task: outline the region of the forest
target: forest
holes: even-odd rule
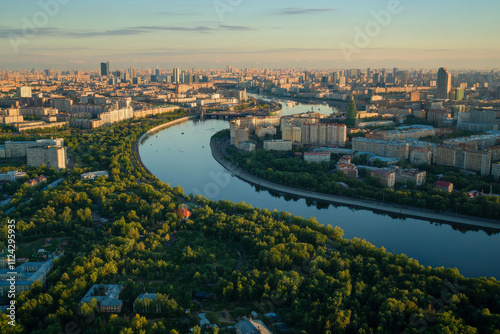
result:
[[[19,246],[45,238],[62,238],[69,241],[47,278],[45,286],[35,283],[30,290],[17,294],[17,327],[10,326],[6,314],[0,314],[0,333],[115,333],[119,334],[138,333],[201,333],[207,330],[198,326],[198,313],[203,311],[215,326],[210,333],[231,333],[229,326],[254,310],[260,315],[275,312],[292,333],[500,333],[500,284],[496,278],[464,278],[457,269],[425,267],[403,254],[392,254],[361,239],[345,239],[340,228],[321,224],[313,218],[305,219],[288,213],[255,208],[245,203],[235,203],[223,200],[216,202],[198,195],[187,196],[181,187],[162,182],[141,167],[133,149],[138,137],[154,126],[185,115],[181,112],[159,117],[130,121],[89,131],[78,131],[44,134],[48,136],[63,136],[74,164],[73,170],[55,171],[44,167],[27,169],[28,176],[44,175],[65,180],[58,186],[46,191],[10,185],[14,198],[7,208],[17,207],[11,214],[0,213],[0,243],[6,241],[8,220],[13,219],[17,222],[17,241]],[[79,303],[93,284],[122,284],[124,288],[119,297],[125,303],[120,314],[100,313],[94,303]],[[296,179],[303,187],[307,183],[320,187],[314,173],[324,173],[328,166],[318,165]],[[160,294],[156,305],[149,301],[136,303],[138,313],[133,312],[133,304],[139,295],[146,292]],[[82,172],[107,170],[110,177],[89,181],[79,179]],[[183,219],[176,211],[182,203],[191,206],[192,216]],[[289,184],[300,169],[274,176]],[[366,186],[359,185],[350,190],[363,197]],[[211,296],[204,301],[196,300],[195,296],[200,290]],[[279,327],[269,319],[264,319],[274,333],[280,333]],[[291,159],[286,159],[291,168],[298,165]],[[424,198],[430,205],[438,199]],[[262,174],[262,164],[254,169]],[[219,317],[223,312],[228,318]]]

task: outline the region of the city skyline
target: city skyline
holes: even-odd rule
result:
[[[17,70],[53,68],[57,70],[66,69],[98,69],[101,62],[109,60],[116,68],[191,68],[221,68],[229,64],[235,67],[337,68],[362,67],[438,68],[444,65],[449,69],[498,67],[500,50],[495,33],[500,26],[494,15],[500,7],[498,2],[480,1],[471,7],[464,1],[446,1],[438,3],[427,1],[412,3],[405,1],[356,1],[356,5],[323,1],[316,1],[306,4],[295,1],[269,3],[261,1],[191,1],[188,7],[185,3],[150,1],[142,2],[122,1],[120,7],[92,0],[84,3],[62,0],[45,0],[3,4],[6,14],[0,27],[0,39],[4,46],[0,52],[0,68]]]

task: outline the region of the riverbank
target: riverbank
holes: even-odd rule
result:
[[[214,159],[235,176],[251,184],[282,194],[298,198],[303,198],[311,200],[334,204],[339,204],[351,207],[371,210],[375,212],[382,213],[423,220],[427,220],[433,222],[448,223],[471,227],[481,228],[494,231],[500,231],[500,222],[492,220],[478,218],[460,215],[454,215],[438,213],[422,209],[421,210],[405,207],[374,202],[320,193],[289,187],[258,178],[250,174],[241,168],[233,164],[224,158],[221,145],[212,140],[210,145]]]

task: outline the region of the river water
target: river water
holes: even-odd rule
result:
[[[229,122],[221,120],[208,120],[204,121],[191,121],[165,129],[150,137],[139,147],[141,157],[146,166],[161,180],[173,186],[180,185],[186,194],[199,194],[213,200],[225,199],[230,201],[247,203],[255,207],[266,208],[270,210],[287,211],[306,218],[315,217],[320,223],[338,226],[344,230],[346,238],[358,237],[394,253],[403,253],[419,261],[422,265],[436,267],[457,267],[464,276],[470,277],[493,276],[500,279],[500,234],[489,234],[481,230],[477,231],[460,229],[447,224],[439,224],[408,218],[396,218],[366,210],[357,210],[345,207],[324,206],[319,208],[303,199],[293,200],[289,198],[277,197],[267,191],[259,191],[253,186],[233,176],[213,159],[209,144],[211,136],[220,130],[229,128]],[[299,104],[295,107],[289,107],[283,102],[283,115],[314,110],[324,113],[336,112],[336,109],[322,105]]]

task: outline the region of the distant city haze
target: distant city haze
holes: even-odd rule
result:
[[[35,68],[98,70],[102,61],[110,61],[114,68],[151,68],[222,68],[229,64],[236,68],[254,67],[267,68],[348,68],[362,67],[438,68],[446,64],[448,69],[476,68],[481,69],[499,68],[500,58],[500,21],[497,16],[500,11],[500,2],[496,0],[463,1],[356,0],[347,2],[319,0],[312,1],[210,0],[168,1],[149,0],[143,1],[114,1],[29,0],[3,2],[0,29],[0,69],[21,70]]]

